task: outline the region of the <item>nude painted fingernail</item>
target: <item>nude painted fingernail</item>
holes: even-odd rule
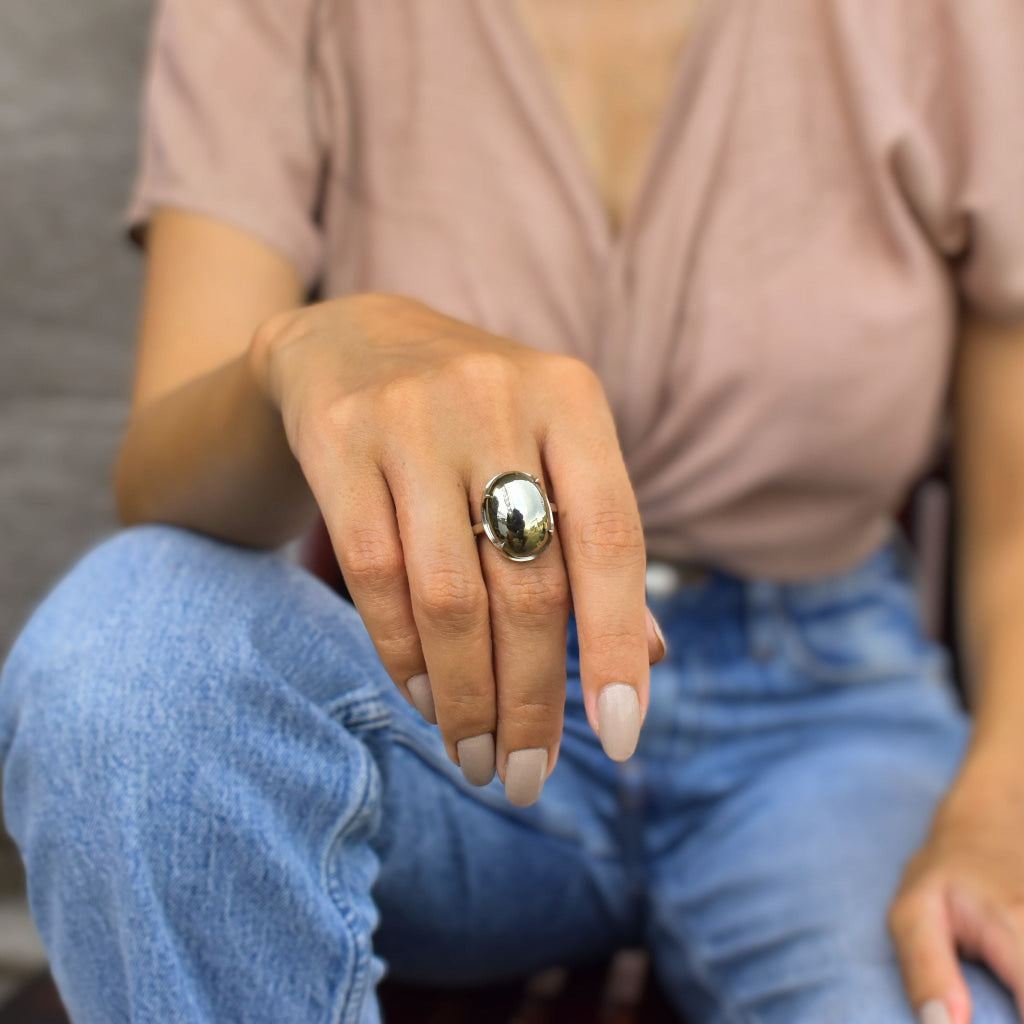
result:
[[[415,706],[427,722],[436,725],[437,721],[435,706],[428,674],[419,674],[409,679],[406,685]]]
[[[952,1024],[950,1015],[944,1003],[940,1000],[935,999],[930,1001],[921,1007],[919,1014],[919,1020],[920,1024]]]
[[[626,683],[614,683],[605,686],[600,692],[598,700],[598,716],[599,734],[604,751],[613,761],[624,761],[632,755],[638,743],[641,720],[639,699],[635,689]]]
[[[646,608],[647,631],[648,637],[649,659],[651,664],[657,663],[665,656],[667,648],[663,633],[658,623],[649,608]]]
[[[505,777],[505,790],[508,801],[518,806],[527,806],[536,802],[539,797],[545,781],[548,757],[546,748],[529,748],[512,751],[508,756]]]
[[[457,745],[459,763],[465,779],[475,786],[484,786],[490,782],[495,772],[495,749],[493,733],[489,732],[460,740]]]

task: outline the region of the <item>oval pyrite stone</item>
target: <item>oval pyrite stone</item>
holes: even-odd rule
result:
[[[519,561],[527,561],[537,557],[550,543],[552,534],[552,521],[550,507],[536,479],[526,473],[510,472],[495,477],[487,486],[482,507],[482,516],[485,534],[509,558]]]

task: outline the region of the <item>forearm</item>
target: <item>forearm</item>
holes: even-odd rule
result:
[[[1024,332],[1021,328],[973,322],[966,329],[957,380],[956,479],[959,512],[958,564],[960,641],[972,694],[974,729],[970,752],[965,768],[967,772],[1009,774],[1024,782],[1024,443],[1024,416],[1019,395],[1024,363]]]
[[[161,522],[183,526],[233,542],[260,547],[274,547],[302,533],[312,520],[316,508],[300,468],[289,448],[279,412],[258,386],[245,353],[136,410],[126,432],[117,463],[115,485],[119,514],[124,523]]]
[[[1014,766],[1024,784],[1024,528],[1006,536],[964,538],[960,572],[962,636],[972,693],[974,726],[970,758],[979,767]]]

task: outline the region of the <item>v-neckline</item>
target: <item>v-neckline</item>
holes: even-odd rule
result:
[[[695,58],[716,0],[697,0],[691,26],[682,50],[676,58],[669,91],[654,131],[636,189],[621,224],[616,229],[608,212],[600,185],[586,158],[581,140],[545,58],[513,0],[482,0],[484,12],[498,14],[513,45],[509,48],[522,73],[519,81],[525,89],[532,90],[537,113],[547,120],[543,133],[554,158],[572,186],[594,238],[601,250],[611,258],[620,257],[626,252],[650,202],[660,166],[666,158],[673,140],[672,132],[687,97],[699,62]]]

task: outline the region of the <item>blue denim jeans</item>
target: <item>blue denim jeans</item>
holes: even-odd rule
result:
[[[261,1024],[380,1021],[375,986],[382,975],[452,985],[502,978],[646,943],[664,988],[689,1019],[700,1024],[885,1024],[912,1021],[885,926],[886,905],[964,751],[967,724],[950,687],[946,655],[921,634],[906,554],[892,541],[849,572],[809,583],[783,584],[716,573],[650,598],[671,652],[653,672],[650,707],[636,756],[621,766],[606,759],[583,714],[575,633],[570,633],[565,731],[558,763],[537,805],[522,809],[508,804],[499,781],[474,789],[448,759],[437,731],[404,702],[384,673],[355,610],[309,574],[276,554],[245,550],[176,528],[151,526],[123,531],[88,553],[37,609],[7,659],[0,690],[5,819],[26,864],[31,908],[75,1024],[203,1022]],[[1018,1021],[1008,995],[984,968],[967,965],[979,1024]]]

